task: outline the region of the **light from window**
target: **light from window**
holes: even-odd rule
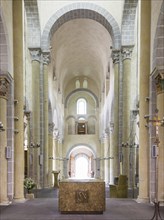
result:
[[[88,87],[88,83],[87,79],[84,79],[83,84],[83,88],[87,88]]]
[[[78,118],[79,121],[85,121],[85,118],[83,117]]]
[[[81,157],[77,158],[75,164],[75,178],[82,179],[88,178],[88,162],[87,158],[83,157],[82,155]]]
[[[79,100],[78,98],[77,105],[77,114],[86,114],[86,100],[82,98],[80,98]]]
[[[77,79],[75,83],[75,85],[76,89],[80,88],[80,81]]]

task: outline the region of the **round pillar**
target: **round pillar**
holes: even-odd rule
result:
[[[14,147],[14,156],[15,154],[14,163],[14,199],[17,200],[24,200],[24,184],[23,186],[24,178],[24,147],[23,149],[24,143],[24,88],[23,90],[24,84],[24,74],[23,45],[24,47],[23,41],[24,37],[23,20],[23,1],[15,0],[17,1],[13,1],[13,26],[14,30],[13,41],[14,48],[13,46],[14,70],[14,99],[17,100],[16,105],[15,103],[14,116],[19,119],[15,121],[15,126]]]
[[[60,171],[52,171],[52,172],[54,176],[54,187],[57,188],[59,187],[59,176],[58,178]]]
[[[99,170],[100,178],[103,179],[105,178],[105,175],[104,162],[102,159],[104,156],[104,137],[101,137],[101,146],[100,159],[98,157],[97,162],[98,164],[99,162]]]
[[[48,142],[48,186],[52,187],[51,186],[53,185],[52,173],[53,169],[54,171],[53,164],[54,159],[53,161],[54,156],[53,149],[53,129],[54,125],[53,123],[49,123],[49,127]]]
[[[47,66],[49,62],[49,52],[44,52],[42,53],[43,55],[43,106],[44,112],[43,110],[44,118],[44,139],[43,143],[44,143],[43,149],[44,161],[44,173],[43,171],[44,179],[44,187],[47,187],[48,185],[48,66]]]
[[[103,154],[104,162],[104,179],[106,184],[109,183],[109,168],[110,164],[109,157],[110,156],[109,153],[109,134],[107,133],[105,133],[104,138],[104,156]]]
[[[129,143],[130,139],[130,114],[131,96],[131,58],[133,47],[134,46],[123,46],[122,49],[123,68],[123,115],[122,113],[123,120],[122,137],[122,141],[125,145],[125,143]],[[129,176],[129,148],[127,147],[128,148],[124,147],[126,148],[122,148],[123,158],[123,162],[122,173],[125,175]],[[128,179],[129,181],[129,178]]]
[[[139,122],[139,192],[138,201],[141,202],[149,202],[149,165],[148,167],[149,161],[149,138],[148,129],[149,128],[145,127],[145,123],[144,116],[149,114],[149,103],[145,101],[145,97],[149,97],[149,86],[150,64],[150,36],[151,36],[150,32],[151,10],[151,1],[140,1],[141,12],[140,25],[141,30],[140,31],[140,45],[139,64],[140,62],[139,71],[140,75],[139,88],[139,98],[140,96],[139,105],[139,117],[140,115]]]
[[[26,144],[27,150],[26,148],[27,152],[27,174],[28,178],[30,176],[32,176],[31,165],[31,156],[32,150],[30,144],[30,116],[31,112],[29,111],[25,111],[24,114],[25,112],[26,122],[26,126],[25,135],[25,139],[27,143]]]
[[[57,157],[58,153],[58,143],[57,138],[54,138],[53,141],[53,153],[54,157]],[[56,170],[58,169],[58,164],[56,158],[53,163],[53,169]]]
[[[61,180],[64,176],[64,172],[63,174],[64,168],[63,164],[64,166],[63,162],[64,162],[62,158],[63,158],[62,145],[62,140],[59,136],[58,143],[58,147],[59,157],[58,161],[60,173],[59,175]]]
[[[59,134],[58,129],[54,128],[53,135],[53,156],[55,159],[53,161],[53,170],[59,170],[59,161],[56,159],[59,158],[58,143],[58,132]]]
[[[158,131],[159,142],[158,163],[158,199],[159,201],[163,201],[164,203],[164,197],[163,199],[164,191],[164,170],[163,172],[164,164],[164,123],[160,126],[159,124]],[[157,80],[157,104],[158,114],[158,118],[163,121],[164,119],[164,71],[163,73],[159,74]]]
[[[30,48],[30,52],[32,61],[32,95],[33,93],[32,100],[32,130],[31,147],[34,148],[33,151],[33,158],[32,162],[33,166],[33,178],[36,184],[40,187],[40,162],[42,161],[39,161],[40,151],[40,109],[40,48]]]
[[[1,181],[0,184],[0,204],[3,204],[8,203],[7,190],[7,161],[5,153],[7,145],[7,105],[8,87],[9,83],[6,78],[0,76],[0,122],[1,122],[3,126],[3,130],[0,130],[0,177]]]
[[[113,62],[114,66],[114,103],[113,110],[112,110],[114,115],[113,116],[113,121],[111,122],[110,129],[111,133],[110,134],[110,156],[114,158],[110,160],[110,184],[114,184],[114,177],[119,175],[119,163],[118,159],[119,143],[119,61],[120,51],[118,50],[113,50],[112,53]]]

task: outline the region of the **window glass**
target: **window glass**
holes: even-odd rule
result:
[[[81,121],[85,121],[85,118],[81,117],[77,120]]]
[[[77,105],[77,114],[86,114],[86,100],[82,98],[80,98],[79,100],[78,98]]]

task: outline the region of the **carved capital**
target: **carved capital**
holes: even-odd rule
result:
[[[123,46],[121,51],[122,53],[122,58],[123,60],[127,59],[131,59],[133,48],[135,46]]]
[[[41,52],[40,48],[29,48],[32,61],[39,61],[40,63],[40,58]]]
[[[30,121],[30,117],[31,113],[30,111],[24,111],[24,113],[26,117],[27,120]]]
[[[109,127],[108,127],[105,129],[104,138],[108,138],[109,137],[110,131]]]
[[[112,52],[112,56],[113,62],[114,64],[119,63],[120,54],[120,50],[113,50]]]
[[[104,143],[105,143],[106,139],[107,141],[109,137],[109,128],[106,128],[103,134],[102,133],[101,142]]]
[[[155,79],[156,87],[157,94],[164,93],[164,71],[163,73],[159,73],[156,77]]]
[[[53,134],[55,124],[53,123],[49,123],[49,134]]]
[[[24,132],[28,124],[25,122],[24,123]]]
[[[53,137],[56,141],[57,140],[59,136],[59,132],[57,128],[53,128]]]
[[[110,132],[113,133],[114,129],[114,122],[111,121],[110,124]]]
[[[133,110],[132,111],[133,118],[134,117],[137,118],[135,117],[139,114],[139,110],[137,109]]]
[[[63,140],[61,136],[59,136],[58,139],[58,143],[61,144],[63,143]]]
[[[5,77],[1,77],[0,75],[0,97],[6,99],[8,98],[9,87],[9,83],[7,79]]]
[[[50,61],[50,52],[48,51],[44,52],[42,52],[43,56],[43,64],[48,65]]]

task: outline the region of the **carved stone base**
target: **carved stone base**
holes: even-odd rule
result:
[[[34,194],[32,193],[28,193],[30,194],[26,194],[26,199],[34,199]]]

